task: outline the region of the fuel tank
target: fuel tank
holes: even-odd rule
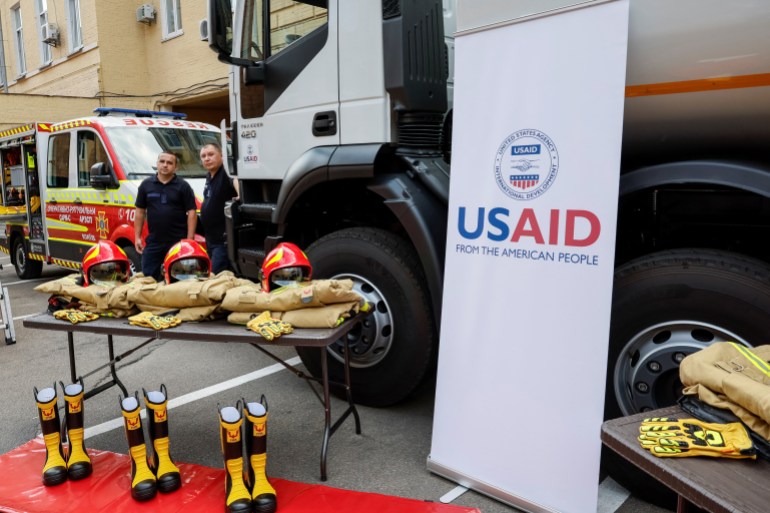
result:
[[[770,16],[770,0],[630,0],[629,36],[623,142],[623,163],[626,170],[644,165],[676,160],[724,158],[734,160],[770,162]]]

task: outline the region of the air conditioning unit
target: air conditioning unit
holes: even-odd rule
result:
[[[136,21],[143,23],[150,24],[155,20],[156,12],[154,7],[150,4],[143,4],[137,9],[136,14]]]
[[[44,27],[44,30],[42,42],[51,46],[57,47],[60,43],[60,32],[58,26],[54,24],[50,23]]]

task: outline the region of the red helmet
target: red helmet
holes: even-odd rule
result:
[[[165,281],[168,283],[184,280],[203,278],[208,278],[211,271],[211,261],[205,249],[199,244],[193,240],[189,239],[183,239],[170,248],[165,257],[163,267],[164,267]]]
[[[126,282],[131,274],[130,265],[130,261],[123,249],[113,242],[109,240],[100,240],[97,244],[90,248],[86,253],[82,261],[82,265],[84,284],[86,286],[93,284],[108,286],[112,286],[119,282]]]
[[[263,290],[268,292],[274,289],[296,282],[309,281],[312,275],[312,267],[305,253],[293,243],[285,242],[279,244],[268,253],[263,262],[260,274],[260,278]]]

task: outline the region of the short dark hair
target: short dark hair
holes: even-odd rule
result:
[[[215,148],[221,155],[222,153],[222,149],[219,143],[213,141],[205,143],[200,149],[206,148],[204,147],[211,146]]]
[[[159,153],[158,157],[159,159],[160,155],[165,154],[169,155],[174,156],[175,161],[175,165],[178,165],[179,161],[179,156],[175,153],[171,151],[168,151],[164,150]]]

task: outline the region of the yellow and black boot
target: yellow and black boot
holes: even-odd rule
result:
[[[267,409],[263,404],[254,402],[248,404],[242,399],[244,406],[244,432],[246,452],[249,458],[248,471],[249,481],[251,485],[251,495],[255,513],[273,513],[277,510],[276,492],[267,479],[266,472],[267,449],[266,445],[267,437]]]
[[[65,422],[67,435],[69,442],[69,449],[67,459],[67,467],[69,479],[78,480],[89,476],[92,472],[92,463],[86,451],[84,443],[84,389],[82,379],[77,382],[66,386],[61,382],[59,382],[64,394],[65,406]]]
[[[45,388],[39,391],[34,387],[34,392],[38,410],[42,433],[46,449],[46,457],[42,473],[43,485],[50,486],[61,484],[67,480],[67,469],[62,446],[60,430],[61,426],[57,406],[57,397],[55,388]]]
[[[156,477],[148,465],[147,452],[140,415],[140,406],[135,392],[135,396],[130,396],[122,399],[121,406],[131,462],[131,496],[138,501],[145,501],[153,498],[157,492]]]
[[[161,384],[159,391],[143,392],[149,425],[148,430],[153,449],[152,461],[156,476],[158,492],[167,493],[179,489],[181,485],[181,478],[179,470],[170,457],[169,448],[169,436],[167,406],[167,392],[164,384]]]
[[[241,430],[243,421],[239,408],[227,406],[219,410],[220,432],[220,439],[226,474],[225,507],[225,513],[239,513],[252,511],[252,505],[251,496],[244,480],[244,468]]]

